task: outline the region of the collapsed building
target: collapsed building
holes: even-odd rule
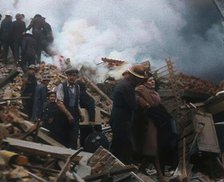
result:
[[[47,130],[41,127],[41,123],[33,123],[27,120],[27,116],[22,111],[22,104],[21,99],[28,99],[20,96],[22,71],[17,69],[13,64],[6,67],[2,65],[0,71],[1,78],[0,83],[0,105],[1,109],[0,114],[0,140],[1,144],[0,156],[1,178],[6,181],[14,180],[15,181],[98,181],[157,181],[151,176],[145,176],[137,172],[137,167],[133,165],[125,165],[109,152],[109,145],[112,133],[108,124],[112,105],[112,101],[109,96],[100,89],[87,73],[91,71],[86,66],[80,69],[81,76],[85,82],[89,94],[94,98],[96,105],[96,122],[89,124],[87,112],[83,109],[84,120],[80,127],[83,131],[88,139],[84,148],[77,150],[68,149],[50,137]],[[158,81],[158,91],[161,96],[163,104],[175,119],[178,132],[178,140],[179,162],[178,166],[174,173],[167,178],[171,181],[193,181],[211,179],[215,180],[224,178],[223,158],[222,154],[223,148],[223,125],[222,121],[224,117],[223,105],[224,95],[222,91],[222,84],[218,85],[212,83],[212,82],[183,74],[176,71],[172,60],[166,58],[164,67],[152,70]],[[66,78],[62,71],[53,65],[41,64],[36,78],[39,78],[46,68],[52,78],[48,88],[52,89]],[[115,69],[125,62],[104,58],[103,62],[107,64],[107,67]]]

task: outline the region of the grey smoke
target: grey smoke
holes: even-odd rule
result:
[[[178,71],[204,78],[219,81],[224,78],[223,66],[224,62],[224,55],[223,28],[221,15],[218,11],[212,0],[186,0],[182,1],[178,0],[174,0],[170,2],[166,0],[143,0],[139,1],[129,0],[97,0],[93,1],[87,0],[65,0],[61,1],[47,0],[43,1],[35,0],[0,0],[0,13],[4,15],[4,11],[11,10],[14,15],[18,12],[25,14],[27,24],[36,13],[43,15],[52,26],[56,38],[54,48],[61,55],[71,58],[73,64],[82,64],[85,62],[94,66],[101,61],[101,57],[106,57],[128,61],[131,63],[136,63],[145,60],[150,60],[153,67],[159,67],[165,64],[164,59],[170,56],[175,63]]]

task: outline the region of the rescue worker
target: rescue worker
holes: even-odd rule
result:
[[[2,20],[0,30],[1,40],[3,48],[3,62],[6,64],[7,63],[9,47],[11,48],[12,53],[14,53],[13,42],[12,32],[12,28],[13,26],[11,13],[8,11],[7,11],[4,19]]]
[[[119,159],[125,164],[129,164],[132,163],[132,155],[133,149],[132,151],[131,130],[132,118],[135,110],[137,106],[136,102],[135,93],[135,87],[143,82],[143,81],[146,76],[143,67],[139,65],[135,65],[127,71],[127,74],[125,78],[120,80],[117,84],[114,89],[113,99],[113,103],[110,120],[110,124],[112,129],[113,134],[111,148],[111,152]]]
[[[22,43],[24,33],[25,35],[26,27],[25,23],[22,19],[22,18],[21,14],[16,14],[15,18],[17,19],[14,22],[13,20],[12,31],[13,36],[14,50],[14,56],[16,63],[18,63],[21,57]]]

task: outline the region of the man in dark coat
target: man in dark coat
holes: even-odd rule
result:
[[[23,80],[21,91],[21,96],[24,97],[29,97],[29,99],[23,100],[23,104],[25,113],[27,113],[29,117],[30,120],[32,115],[33,109],[33,98],[36,86],[37,86],[37,80],[35,74],[35,65],[30,65],[28,68],[27,73],[24,75]]]
[[[13,22],[12,32],[13,36],[14,50],[15,62],[16,60],[17,64],[21,56],[22,43],[23,35],[25,34],[26,28],[25,23],[26,22],[22,21],[22,17],[21,14],[16,14],[15,18],[17,19],[14,21]]]
[[[43,119],[42,117],[43,123],[43,127],[47,128],[50,132],[50,136],[60,143],[63,144],[65,143],[64,135],[66,135],[63,132],[67,133],[61,129],[64,127],[65,123],[62,122],[64,122],[61,111],[60,111],[58,106],[56,102],[56,92],[52,91],[51,91],[49,92],[48,93],[48,100],[45,104],[44,102],[43,113]]]
[[[47,102],[47,98],[48,90],[47,86],[48,86],[50,79],[49,75],[43,75],[41,81],[41,83],[37,85],[37,87],[35,89],[34,98],[33,107],[32,120],[35,121],[41,120],[44,118],[42,117],[43,111],[43,107],[45,102]]]
[[[45,21],[45,18],[43,18],[43,28],[42,32],[41,45],[42,50],[46,52],[49,56],[52,56],[53,54],[51,50],[50,51],[49,47],[53,42],[54,39],[52,29],[50,24]]]
[[[35,40],[36,40],[37,48],[36,50],[37,54],[37,61],[38,65],[40,63],[41,55],[41,50],[42,50],[41,46],[41,42],[43,37],[44,23],[43,17],[39,14],[36,14],[29,25],[28,26],[26,30],[28,30],[32,29],[32,34]]]
[[[145,72],[144,68],[138,65],[136,65],[129,69],[126,75],[126,77],[118,82],[114,89],[113,100],[113,105],[111,113],[110,124],[112,129],[113,135],[111,148],[111,152],[119,159],[124,163],[127,164],[131,163],[132,153],[131,127],[134,112],[137,106],[135,96],[135,87],[143,82],[143,81],[145,77]]]
[[[26,33],[23,38],[22,43],[22,50],[21,54],[22,58],[21,67],[23,68],[25,67],[36,63],[36,55],[37,43],[35,39],[34,39],[32,34]]]
[[[6,12],[5,18],[4,19],[1,23],[0,32],[2,45],[3,47],[3,61],[6,65],[7,61],[9,48],[10,46],[12,53],[15,53],[13,52],[14,50],[13,46],[12,29],[12,17],[10,13],[11,12]]]
[[[95,100],[87,93],[87,89],[84,81],[80,79],[75,82],[79,85],[80,89],[80,106],[81,108],[85,108],[87,110],[89,118],[89,122],[95,122]]]
[[[98,83],[97,85],[111,100],[113,95],[113,90],[116,84],[116,81],[114,77],[109,76],[104,82],[105,83]]]

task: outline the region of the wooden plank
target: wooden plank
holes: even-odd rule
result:
[[[194,122],[196,123],[200,123],[204,124],[204,127],[201,133],[198,138],[197,143],[199,150],[202,151],[217,153],[220,153],[220,150],[218,141],[215,128],[213,119],[211,114],[207,113],[197,113],[194,118]]]
[[[102,91],[98,88],[98,86],[85,76],[83,76],[84,79],[88,86],[90,86],[98,92],[98,94],[99,94],[105,99],[107,99],[105,100],[109,102],[108,103],[112,105],[112,100]]]
[[[62,147],[66,148],[65,147],[65,146],[55,140],[44,133],[40,130],[39,129],[37,136],[48,144],[55,146]]]
[[[181,135],[181,138],[188,136],[186,135],[190,135],[190,134],[195,132],[193,122],[191,122],[190,124],[189,122],[189,126],[188,124],[184,129],[184,130]]]
[[[54,146],[43,144],[27,141],[11,138],[7,137],[9,138],[4,139],[3,141],[14,147],[19,149],[25,151],[35,154],[42,155],[49,155],[61,158],[66,158],[70,156],[76,152],[76,150],[74,150],[66,148]],[[88,158],[93,154],[86,152],[82,152],[81,151],[80,156],[84,155]]]

